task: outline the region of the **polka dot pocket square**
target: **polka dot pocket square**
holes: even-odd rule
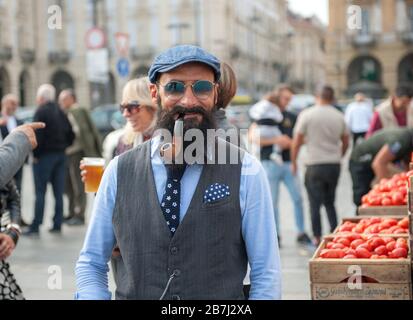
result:
[[[230,190],[228,185],[216,183],[212,185],[210,185],[206,190],[205,189],[203,202],[206,203],[212,203],[220,201],[230,196]]]

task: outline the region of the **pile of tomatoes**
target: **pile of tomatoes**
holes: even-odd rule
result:
[[[408,257],[408,247],[407,238],[384,237],[380,237],[376,235],[361,235],[357,233],[351,233],[344,235],[338,235],[331,241],[327,242],[325,249],[321,250],[319,257],[326,259],[403,259]]]
[[[409,217],[404,217],[403,219],[399,220],[392,218],[371,217],[373,218],[367,218],[361,219],[357,224],[356,222],[346,221],[338,228],[338,232],[341,233],[350,232],[360,234],[405,234],[409,233]]]
[[[407,187],[410,176],[413,176],[413,170],[406,173],[402,173],[394,175],[391,179],[383,179],[376,185],[373,188],[369,193],[362,197],[362,207],[377,206],[401,206],[407,204]]]

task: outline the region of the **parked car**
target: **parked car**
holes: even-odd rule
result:
[[[250,126],[251,122],[251,120],[248,113],[251,106],[252,105],[231,105],[226,108],[226,116],[228,120],[229,123],[240,129],[246,129]]]
[[[106,137],[111,131],[117,130],[123,127],[126,123],[125,119],[119,110],[118,105],[111,104],[109,105],[105,105],[99,106],[93,109],[91,113],[92,120],[99,131],[101,133],[102,137]]]

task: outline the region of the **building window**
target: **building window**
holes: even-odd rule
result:
[[[67,34],[66,32],[67,42],[67,47],[70,51],[74,53],[76,50],[76,30],[75,23],[73,20],[74,15],[75,17],[74,6],[74,1],[72,0],[66,0],[65,5],[66,3],[66,9],[65,18],[66,22],[68,25]]]
[[[115,52],[116,48],[115,42],[116,24],[116,1],[114,0],[107,0],[105,4],[106,4],[105,8],[106,14],[106,28],[107,32],[108,46],[112,52]]]
[[[410,5],[408,9],[408,15],[409,31],[412,32],[413,32],[413,5]]]
[[[370,13],[368,8],[362,8],[362,27],[360,33],[364,35],[370,33]]]
[[[130,42],[131,47],[137,47],[138,41],[137,36],[138,32],[137,17],[136,19],[137,9],[137,0],[128,0],[128,30]]]

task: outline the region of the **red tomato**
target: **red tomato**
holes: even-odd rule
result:
[[[407,258],[407,250],[404,248],[397,248],[393,250],[389,255],[390,258]]]
[[[396,241],[391,241],[393,242],[390,242],[386,244],[386,249],[387,247],[388,252],[391,252],[395,249],[396,245]]]
[[[366,243],[360,245],[355,249],[359,248],[363,248],[369,251],[370,252],[374,251],[373,250],[372,246],[370,244]]]
[[[388,251],[387,250],[386,246],[384,245],[382,245],[380,246],[376,248],[375,248],[374,252],[378,255],[380,256],[381,255],[386,255]]]
[[[390,242],[396,241],[393,239],[395,238],[388,237],[384,237],[382,238],[386,245]]]
[[[355,250],[358,246],[365,243],[365,241],[361,239],[358,239],[354,240],[351,244],[351,248]]]
[[[370,218],[370,224],[375,224],[380,223],[384,220],[382,218],[378,217],[374,217]]]
[[[409,218],[407,217],[405,218],[404,218],[398,222],[398,226],[401,228],[408,229],[409,225]]]
[[[336,243],[330,248],[333,249],[343,249],[347,247],[340,243]]]
[[[403,205],[404,199],[404,194],[400,193],[402,192],[394,191],[392,195],[392,205],[399,206],[399,205]]]
[[[398,224],[398,221],[396,219],[390,218],[386,218],[388,219],[384,219],[382,223],[388,225],[387,229],[388,228],[389,228]]]
[[[383,255],[379,256],[379,259],[388,259],[388,256],[386,255]]]
[[[376,196],[369,196],[368,200],[368,204],[371,206],[380,206],[381,204],[381,198]]]
[[[344,257],[345,255],[345,253],[340,249],[323,249],[320,254],[321,259],[322,258],[331,259],[340,259]]]
[[[393,234],[395,230],[396,230],[400,228],[397,224],[396,226],[394,226],[388,229],[389,233],[389,234]]]
[[[405,229],[400,228],[396,229],[393,233],[394,234],[403,234],[407,233],[407,230]]]
[[[359,258],[369,259],[372,255],[370,251],[365,248],[359,246],[358,248],[357,246],[356,252],[356,256]]]
[[[371,255],[370,259],[379,259],[379,255],[375,254]]]
[[[380,224],[373,224],[375,225],[370,225],[369,227],[365,229],[364,233],[376,234],[380,232],[379,225]]]
[[[362,198],[362,202],[363,204],[367,204],[368,202],[369,195],[368,197],[368,195],[364,195]]]
[[[373,249],[373,250],[378,247],[384,245],[385,245],[385,243],[383,239],[381,238],[376,237],[374,238],[373,238],[367,241],[367,245],[368,243]]]
[[[383,198],[381,201],[381,205],[384,206],[391,206],[392,204],[392,199],[391,199],[387,197]]]
[[[342,238],[337,241],[336,242],[336,243],[341,244],[346,247],[349,247],[351,243],[349,239],[345,238]]]
[[[347,254],[347,255],[342,258],[344,259],[357,259],[357,256],[352,254]]]

